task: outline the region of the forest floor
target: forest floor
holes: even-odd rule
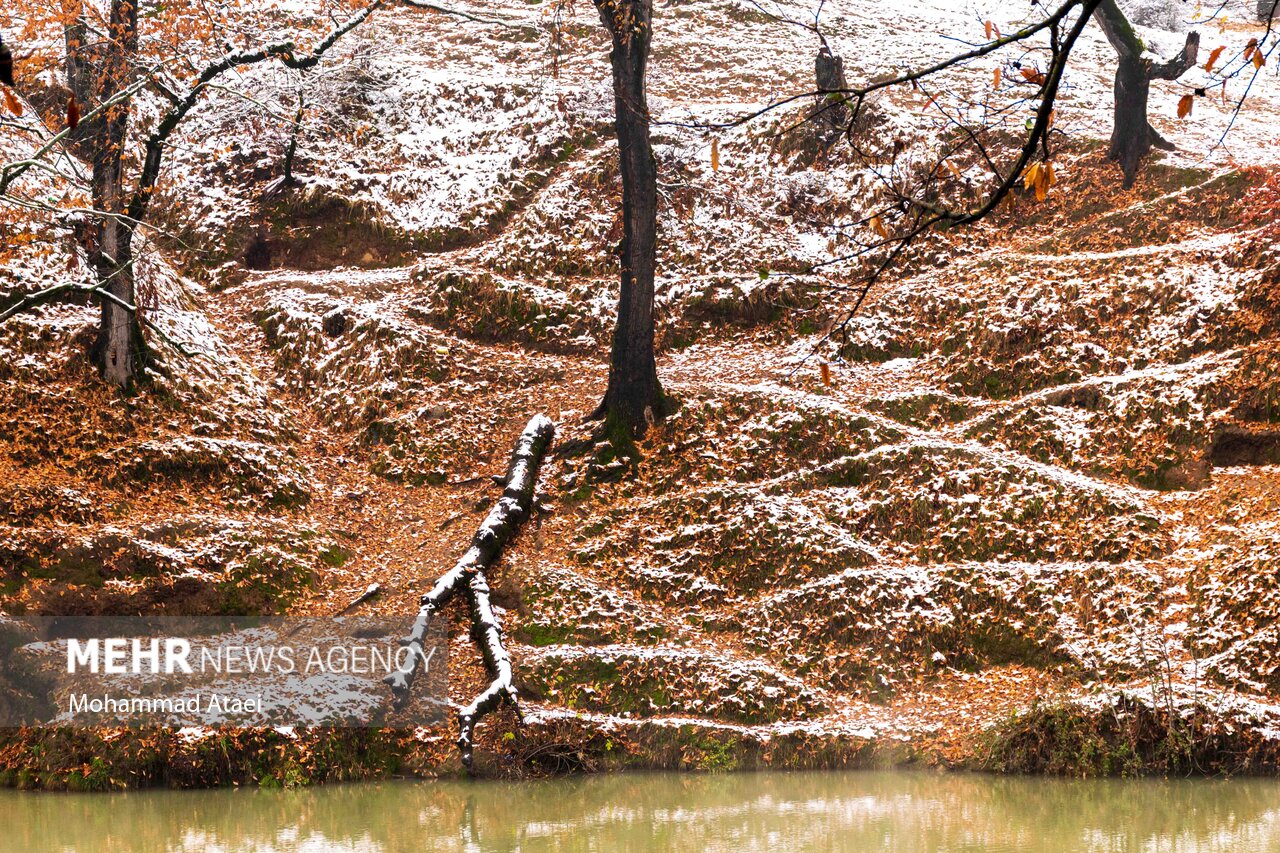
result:
[[[440,156],[417,173],[324,170],[361,143],[315,140],[315,180],[268,202],[234,168],[257,169],[259,151],[231,153],[221,192],[233,211],[211,225],[196,203],[169,228],[229,261],[218,267],[162,243],[145,260],[157,319],[201,352],[192,360],[167,351],[150,387],[124,400],[102,386],[85,358],[93,311],[52,305],[0,329],[0,604],[11,617],[70,612],[335,612],[375,581],[384,589],[367,610],[410,622],[419,596],[462,552],[492,500],[512,442],[532,414],[547,413],[559,431],[539,485],[544,503],[491,577],[524,700],[524,728],[505,710],[483,723],[478,757],[486,773],[658,766],[709,769],[911,763],[1068,773],[1275,772],[1280,743],[1280,264],[1274,252],[1280,171],[1251,145],[1245,158],[1151,162],[1132,191],[1119,190],[1085,107],[1062,155],[1063,179],[1044,204],[1024,195],[980,227],[934,238],[840,329],[848,303],[828,281],[797,275],[856,182],[836,157],[784,151],[745,133],[723,142],[724,169],[708,168],[705,139],[658,138],[665,190],[659,374],[681,408],[642,438],[637,459],[619,459],[585,421],[604,390],[618,190],[599,101],[599,58],[564,70],[564,92],[512,93],[469,69],[474,50],[425,76],[437,111],[468,130],[470,108],[524,131],[441,140],[427,127],[402,128],[405,91],[366,95],[359,118],[396,156],[411,164],[418,143]],[[0,780],[61,788],[104,755],[107,784],[279,782],[458,771],[449,727],[419,732],[186,734],[23,731],[0,734]],[[385,26],[399,47],[503,39],[476,23],[456,31],[398,10]],[[467,702],[485,679],[461,612],[451,613],[451,699]],[[717,67],[664,72],[660,56],[654,89],[659,103],[684,79],[687,98],[716,99],[695,84]],[[1275,134],[1273,82],[1239,131],[1249,140]],[[428,185],[453,168],[460,199],[427,205]],[[686,12],[690,40],[738,7]],[[270,245],[269,269],[249,271],[240,260],[252,239]],[[360,73],[386,83],[376,53]],[[1196,127],[1181,144],[1195,146],[1212,133]]]

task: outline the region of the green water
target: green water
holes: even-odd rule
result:
[[[734,851],[1120,851],[1164,852],[1280,850],[1280,781],[1081,782],[960,775],[859,772],[587,777],[530,783],[410,782],[283,791],[162,792],[91,795],[0,792],[0,851],[18,851],[315,851]]]

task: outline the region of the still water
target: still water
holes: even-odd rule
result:
[[[452,781],[328,787],[296,791],[219,791],[68,795],[0,791],[0,851],[119,851],[496,851],[873,851],[1233,851],[1280,851],[1280,782],[1260,780],[1139,782],[1082,782],[961,775],[856,772],[695,775],[635,775],[514,783]]]

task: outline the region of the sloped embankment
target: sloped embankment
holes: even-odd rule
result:
[[[1059,772],[1274,769],[1280,657],[1277,518],[1280,449],[1280,264],[1274,252],[1275,173],[1150,166],[1134,196],[1114,190],[1099,155],[1067,151],[1063,182],[1042,206],[1025,197],[982,228],[930,241],[912,269],[879,288],[842,336],[815,334],[843,306],[803,270],[863,188],[840,161],[806,162],[747,135],[725,138],[722,169],[708,167],[705,139],[660,138],[657,149],[665,184],[661,372],[683,407],[641,441],[639,460],[621,459],[580,425],[600,395],[618,227],[609,143],[585,137],[602,126],[601,56],[566,67],[568,98],[533,98],[496,57],[533,58],[533,49],[474,21],[439,32],[397,9],[390,32],[459,48],[443,55],[376,56],[354,123],[314,152],[300,209],[255,210],[245,173],[226,238],[235,242],[259,213],[269,240],[285,240],[294,214],[298,241],[257,272],[225,268],[206,288],[153,268],[157,318],[200,357],[164,355],[145,393],[121,400],[98,383],[83,359],[95,317],[83,306],[50,307],[0,328],[0,604],[18,616],[78,608],[334,612],[375,580],[386,590],[369,608],[408,619],[425,578],[452,561],[488,504],[512,436],[535,410],[552,416],[567,441],[544,475],[542,510],[492,579],[529,709],[526,728],[501,715],[485,723],[477,758],[493,774],[658,765],[697,768],[828,766],[907,760]],[[288,784],[457,770],[447,730],[411,732],[32,732],[0,734],[0,781],[31,786],[100,788],[134,784]],[[767,88],[800,72],[767,65],[811,55],[757,50],[750,75]],[[454,656],[455,698],[471,697],[484,676],[467,654]],[[212,239],[226,223],[199,202],[191,235]],[[676,9],[690,26],[728,20],[729,10]],[[333,222],[304,205],[335,197],[349,202]],[[252,165],[270,154],[259,139],[235,156]],[[237,129],[210,110],[209,141]],[[356,164],[348,173],[320,174],[323,159]],[[322,244],[336,232],[352,239],[331,257]],[[24,639],[5,622],[0,643]]]

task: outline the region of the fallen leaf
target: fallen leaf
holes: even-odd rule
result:
[[[23,116],[23,107],[19,100],[9,88],[5,87],[3,90],[4,95],[4,99],[6,106],[10,112],[17,116]]]

